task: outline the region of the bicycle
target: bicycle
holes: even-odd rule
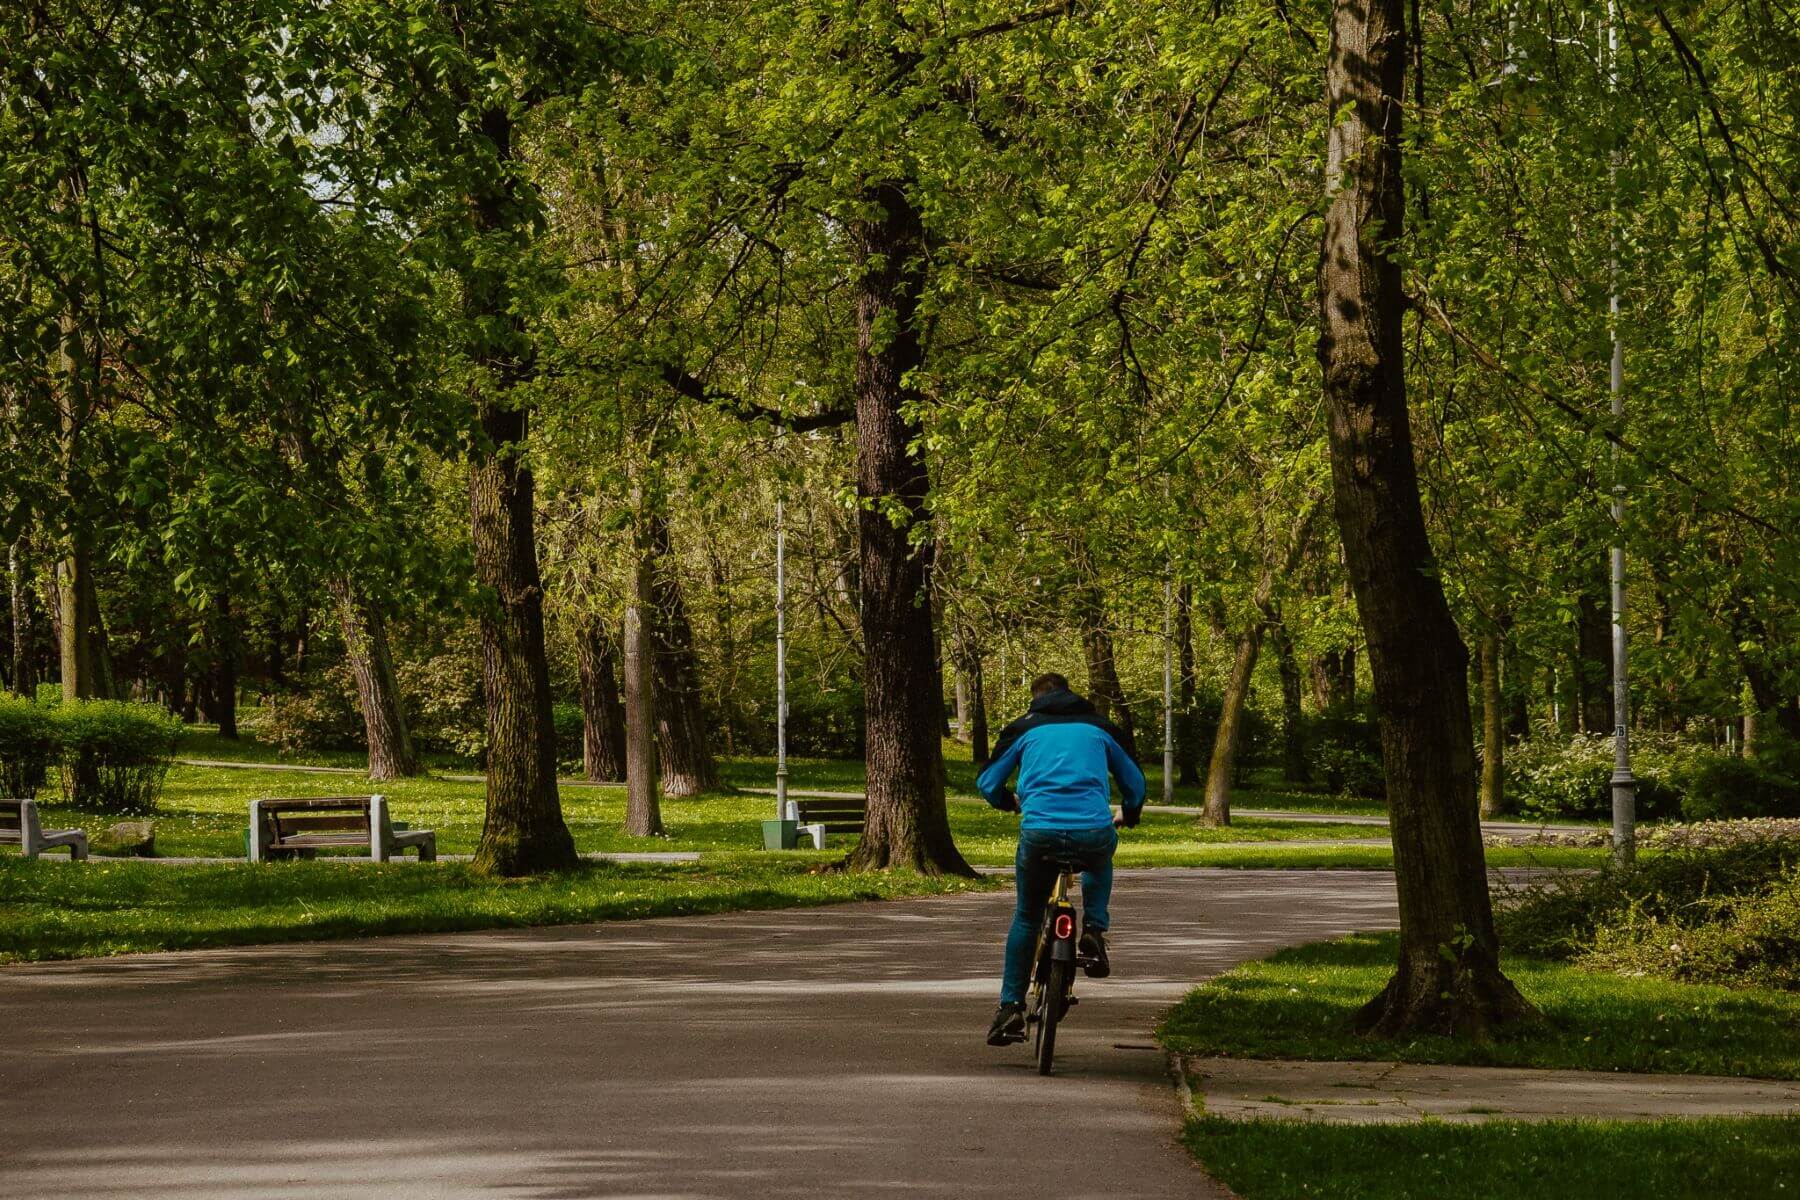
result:
[[[1075,969],[1087,965],[1088,960],[1079,954],[1080,915],[1069,896],[1079,864],[1066,859],[1056,859],[1058,875],[1046,908],[1031,976],[1032,980],[1027,1009],[1027,1021],[1036,1027],[1035,1051],[1039,1075],[1051,1075],[1058,1024],[1069,1008],[1079,1003],[1072,990]]]

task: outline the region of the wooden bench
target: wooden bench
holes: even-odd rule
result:
[[[385,795],[358,796],[262,799],[250,802],[250,861],[266,861],[272,858],[311,857],[321,848],[355,847],[367,849],[372,860],[380,863],[413,849],[421,862],[436,861],[434,830],[395,830],[391,822]]]
[[[803,798],[795,797],[793,801],[799,826],[798,833],[812,838],[816,849],[823,849],[826,833],[863,833],[866,823],[866,797],[838,798]]]
[[[44,849],[67,848],[73,861],[85,860],[88,856],[89,845],[87,835],[80,829],[47,830],[42,827],[34,799],[0,799],[0,843],[16,843],[21,845],[23,857],[34,860]]]

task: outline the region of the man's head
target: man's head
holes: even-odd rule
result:
[[[1031,696],[1035,699],[1048,693],[1060,690],[1068,690],[1070,685],[1066,677],[1058,673],[1052,672],[1047,672],[1035,678],[1031,685]]]

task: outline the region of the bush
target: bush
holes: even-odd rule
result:
[[[1705,908],[1710,901],[1759,893],[1800,866],[1800,842],[1766,837],[1721,847],[1675,849],[1642,858],[1627,867],[1608,866],[1592,874],[1559,877],[1534,886],[1500,908],[1496,919],[1502,943],[1515,952],[1549,958],[1578,958],[1595,949],[1605,929],[1679,920]]]
[[[1507,749],[1504,762],[1505,786],[1509,802],[1525,815],[1541,819],[1606,817],[1611,811],[1611,784],[1615,754],[1612,736],[1576,734],[1566,742],[1551,738],[1532,738]],[[1664,735],[1643,735],[1633,742],[1633,770],[1637,780],[1636,804],[1639,820],[1672,819],[1680,809],[1681,797],[1701,763],[1717,756],[1713,751]]]
[[[1699,821],[1740,818],[1800,816],[1800,782],[1772,771],[1760,761],[1721,756],[1708,758],[1697,766],[1689,779],[1680,805],[1683,818],[1689,821]]]
[[[1307,732],[1307,760],[1314,778],[1333,794],[1370,799],[1383,799],[1386,792],[1378,729],[1372,717],[1351,707],[1334,707],[1323,712],[1309,722]]]
[[[850,684],[828,689],[803,688],[789,692],[788,743],[790,753],[799,756],[838,757],[861,757],[864,753],[864,693],[859,685]],[[769,745],[774,746],[775,732],[771,719],[767,736]],[[991,735],[998,737],[999,725],[990,725]]]
[[[366,747],[366,728],[357,705],[355,685],[347,665],[339,664],[324,671],[307,675],[290,689],[267,696],[254,722],[244,725],[258,740],[286,751],[348,749]]]
[[[1630,915],[1635,918],[1600,926],[1579,961],[1585,965],[1624,974],[1646,974],[1684,981],[1770,987],[1800,991],[1800,868],[1795,868],[1753,893],[1701,898],[1665,917]]]
[[[472,622],[457,627],[431,655],[402,659],[397,666],[398,681],[406,701],[414,742],[419,749],[452,753],[479,762],[485,758],[487,746],[486,711],[482,675],[482,655],[478,630]]]
[[[560,768],[578,770],[584,761],[584,716],[577,704],[557,702],[553,706],[552,711],[558,763]]]
[[[63,702],[54,712],[60,745],[60,773],[65,800],[107,813],[136,814],[153,812],[183,729],[181,721],[159,706],[100,700]]]
[[[1274,742],[1274,724],[1247,700],[1239,717],[1237,744],[1233,764],[1233,786],[1249,786],[1251,769],[1269,760]],[[1191,723],[1201,775],[1205,776],[1216,742],[1223,701],[1222,693],[1209,688],[1200,688],[1196,695]]]
[[[33,799],[44,783],[58,747],[57,728],[48,709],[22,697],[0,696],[0,799]]]

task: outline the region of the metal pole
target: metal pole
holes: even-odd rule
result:
[[[786,604],[785,587],[785,537],[784,502],[778,498],[776,516],[776,608],[777,628],[776,651],[777,681],[777,755],[776,780],[777,820],[793,819],[788,803],[787,734],[788,707],[787,694],[785,615]]]
[[[1172,640],[1172,580],[1166,576],[1164,586],[1163,639],[1163,765],[1162,795],[1164,804],[1172,804],[1174,799],[1174,774]]]
[[[1611,780],[1614,860],[1622,866],[1632,861],[1635,854],[1635,782],[1631,765],[1629,737],[1630,700],[1627,656],[1624,527],[1626,489],[1620,478],[1618,446],[1612,445],[1610,455],[1613,478],[1611,512],[1614,536],[1610,554],[1615,759],[1615,769]],[[1609,191],[1612,210],[1609,234],[1609,322],[1611,341],[1609,388],[1614,426],[1622,432],[1624,415],[1623,382],[1623,346],[1620,325],[1620,302],[1617,283],[1618,265],[1617,179],[1619,156],[1616,128],[1609,166]],[[1617,0],[1608,0],[1607,42],[1609,95],[1617,95]]]

